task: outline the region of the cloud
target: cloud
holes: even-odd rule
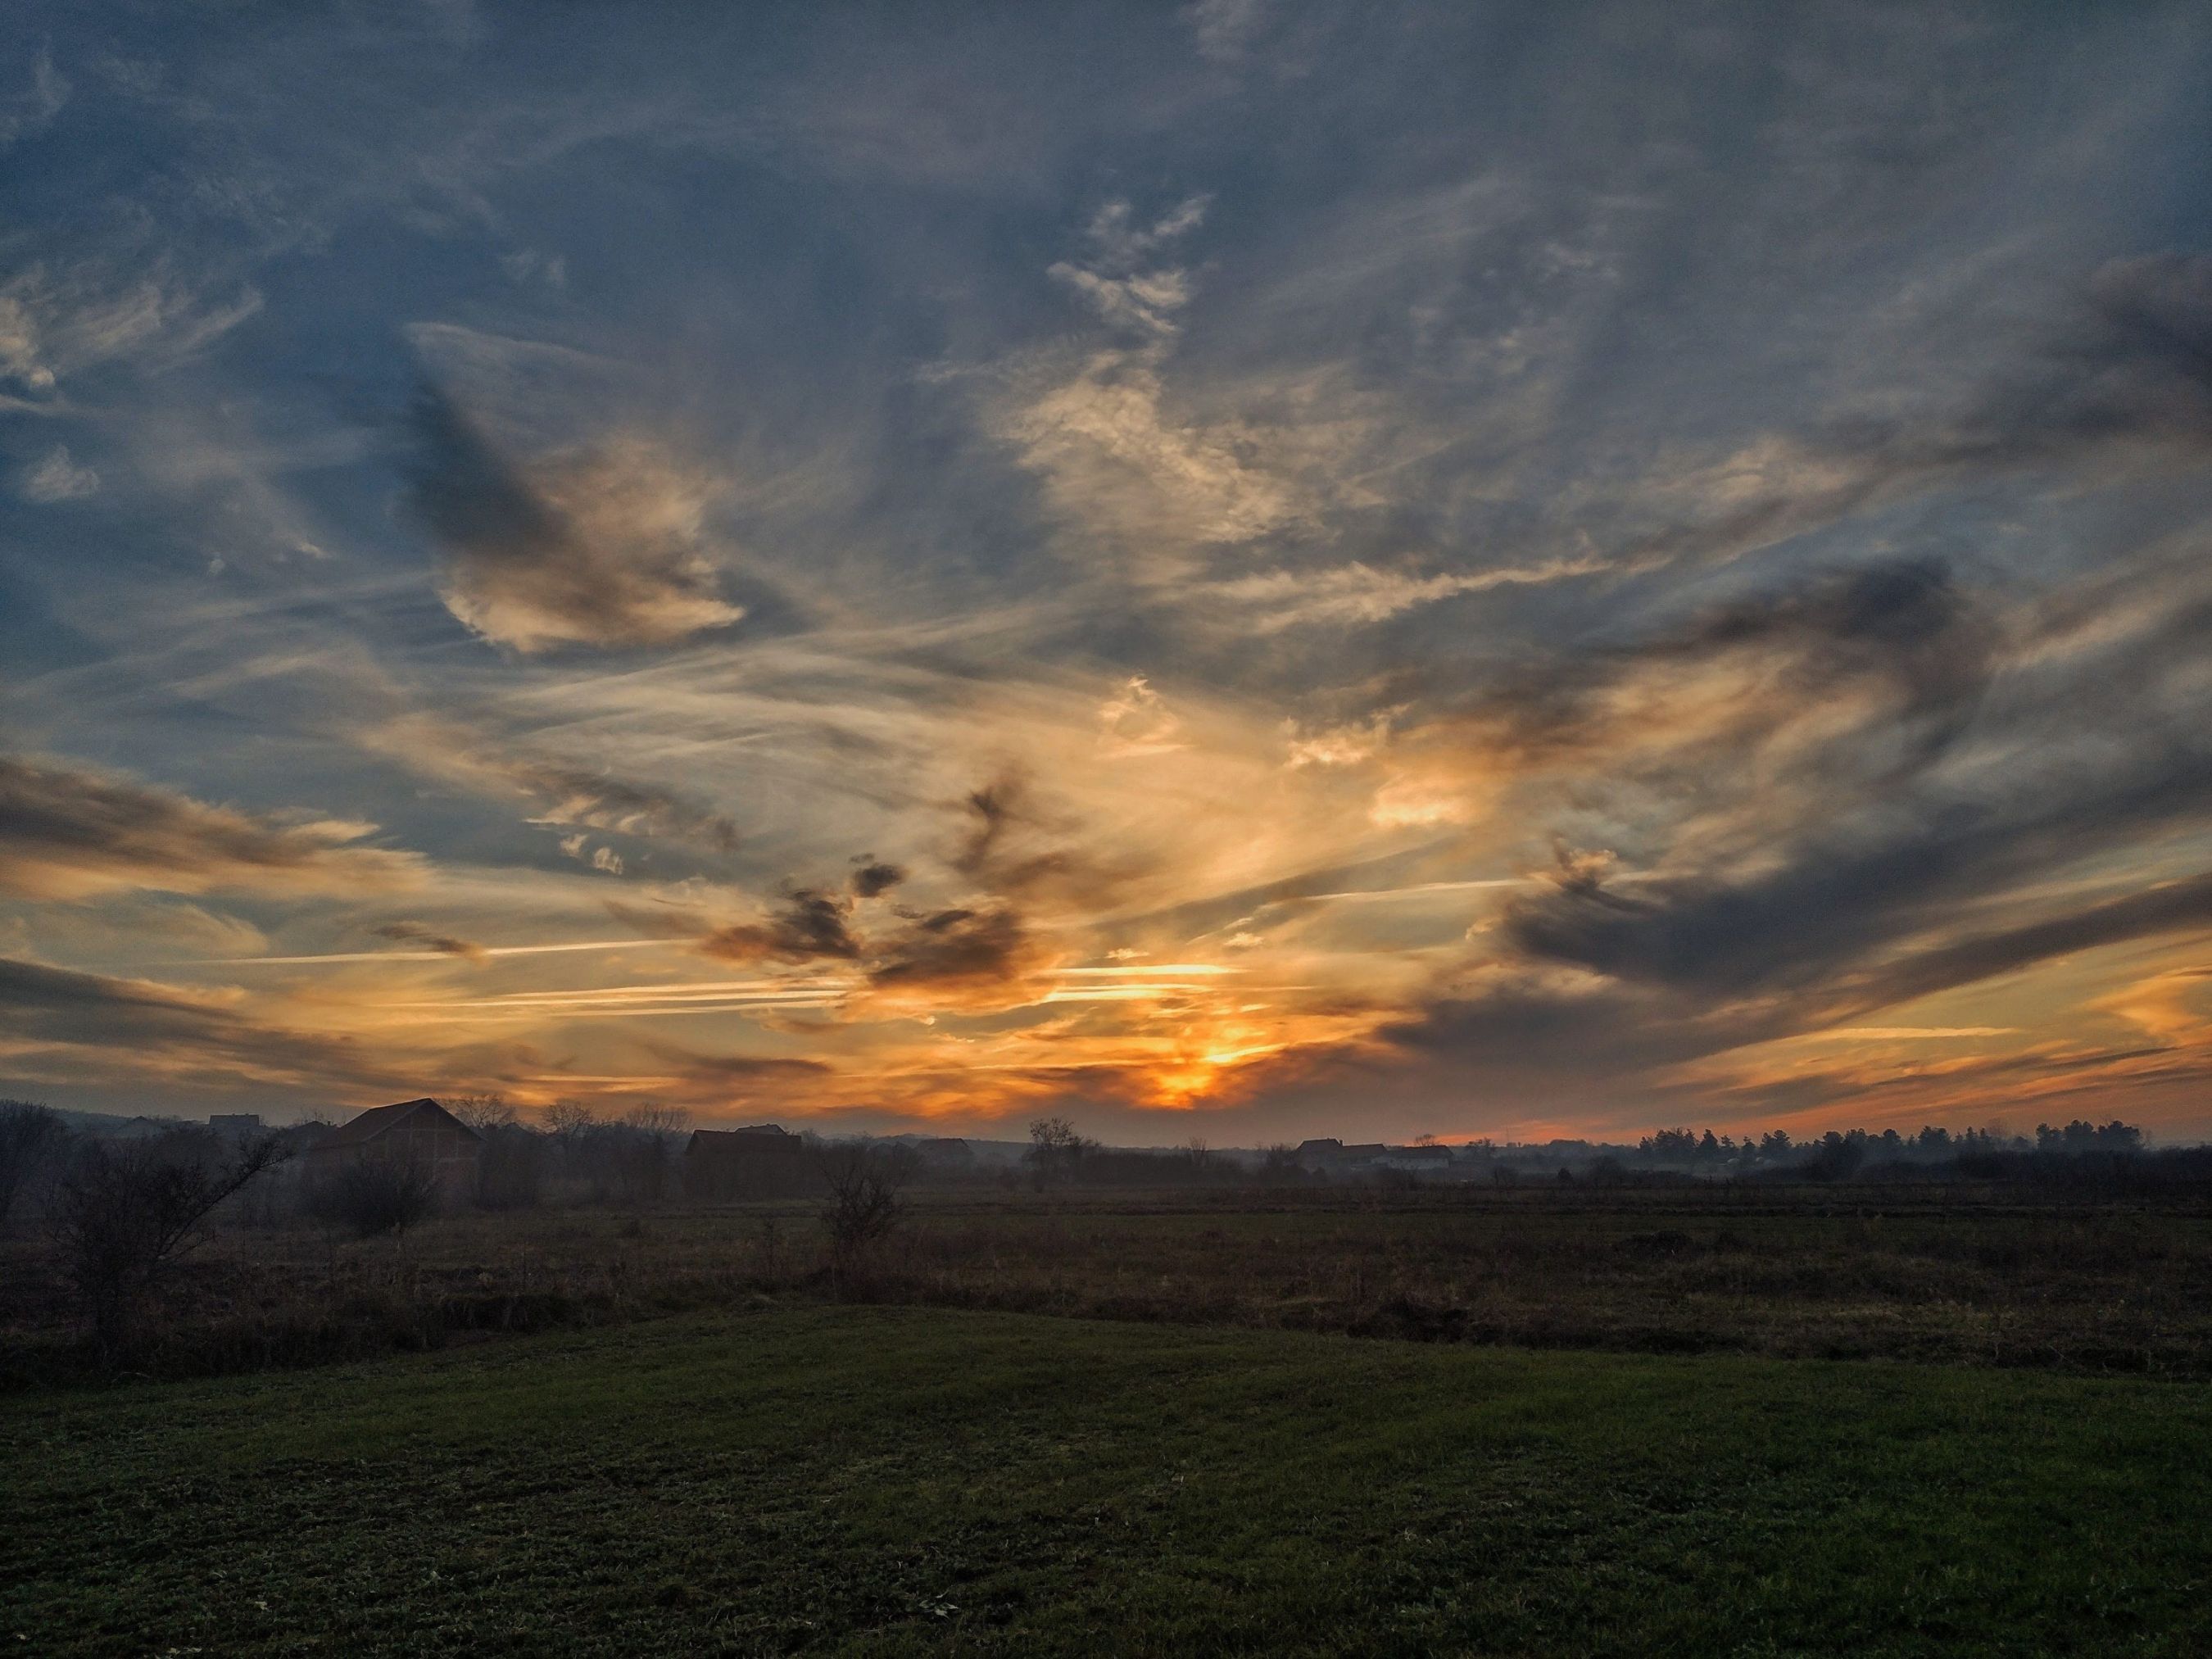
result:
[[[1561,559],[1535,567],[1423,576],[1374,568],[1362,562],[1319,570],[1260,573],[1205,585],[1200,594],[1243,611],[1237,625],[1265,634],[1321,624],[1361,624],[1382,621],[1412,609],[1461,595],[1512,586],[1539,586],[1601,573],[1607,568],[1602,560]]]
[[[862,953],[863,946],[850,927],[854,901],[843,895],[800,886],[787,891],[780,908],[763,921],[732,925],[715,930],[701,940],[699,947],[706,954],[738,962],[775,960],[798,963],[824,960],[855,961]]]
[[[135,263],[130,276],[118,277],[108,261],[94,258],[70,263],[33,265],[0,283],[0,371],[35,393],[51,392],[61,381],[118,360],[144,373],[157,374],[177,368],[262,310],[264,297],[252,287],[241,288],[230,301],[216,300],[157,261],[149,274]]]
[[[33,899],[71,899],[133,888],[191,894],[224,888],[280,894],[380,892],[413,884],[422,873],[422,861],[413,854],[359,845],[375,826],[326,820],[283,824],[158,788],[58,764],[0,756],[0,890]]]
[[[1187,198],[1147,224],[1136,216],[1133,204],[1125,198],[1112,198],[1097,210],[1084,232],[1100,270],[1111,272],[1133,271],[1146,257],[1201,226],[1211,204],[1211,197],[1199,193]]]
[[[709,486],[678,465],[665,448],[639,435],[624,435],[567,450],[530,465],[509,462],[450,398],[427,387],[416,400],[412,506],[446,550],[440,592],[454,616],[484,638],[528,654],[568,644],[607,648],[665,645],[739,621],[744,611],[721,599],[704,526]]]
[[[1060,261],[1048,268],[1048,274],[1067,284],[1089,303],[1105,322],[1160,340],[1170,339],[1179,330],[1172,314],[1187,304],[1190,296],[1187,276],[1180,270],[1111,277]]]
[[[871,856],[864,858],[849,879],[854,896],[863,899],[873,898],[903,882],[908,872],[897,864],[875,860]]]
[[[29,86],[21,91],[0,95],[0,153],[46,127],[67,103],[72,90],[71,82],[56,69],[50,48],[42,46],[32,61]]]
[[[1182,722],[1144,676],[1133,676],[1099,708],[1100,745],[1105,753],[1121,757],[1170,752],[1186,746],[1176,738]]]
[[[535,804],[532,822],[644,837],[669,837],[723,856],[736,851],[741,839],[731,817],[684,793],[639,780],[611,775],[536,752],[522,744],[496,742],[445,719],[410,714],[353,732],[361,745],[423,774],[488,794],[520,797]],[[561,843],[569,856],[583,858],[584,838],[572,836]]]
[[[1306,490],[1270,471],[1260,458],[1265,436],[1240,421],[1185,422],[1168,413],[1161,374],[1143,359],[1107,350],[1092,356],[1074,375],[1051,385],[1000,416],[1000,434],[1018,449],[1023,465],[1042,477],[1048,501],[1071,523],[1109,533],[1134,548],[1156,540],[1172,546],[1242,544],[1286,525],[1313,510]]]
[[[1364,724],[1346,724],[1311,730],[1302,728],[1296,720],[1285,723],[1286,743],[1285,765],[1294,770],[1310,767],[1331,768],[1356,766],[1373,758],[1389,745],[1391,720],[1404,711],[1401,708],[1379,712]]]
[[[2029,968],[2055,957],[2159,934],[2212,929],[2212,875],[2192,879],[2158,883],[2144,890],[2006,928],[1978,932],[1885,963],[1844,984],[1844,994],[1871,1006],[1899,1002]]]
[[[415,944],[432,951],[481,963],[489,959],[486,947],[477,942],[441,933],[413,921],[398,921],[374,928],[375,935],[398,942]]]
[[[1221,64],[1234,64],[1242,61],[1265,21],[1264,0],[1194,0],[1177,15],[1192,28],[1200,56]]]
[[[1677,561],[1722,562],[1823,529],[1856,514],[1960,485],[2033,470],[2200,465],[2212,446],[2212,256],[2166,252],[2107,261],[1991,362],[1901,396],[1893,388],[1878,399],[1826,412],[1796,434],[1765,433],[1716,462],[1665,469],[1641,481],[1632,497],[1645,514],[1665,516],[1662,525],[1612,538],[1613,563],[1625,571],[1644,571]]]
[[[1999,641],[1993,621],[1941,561],[1894,558],[1853,569],[1801,574],[1784,590],[1758,592],[1718,605],[1642,640],[1566,653],[1504,676],[1477,695],[1468,718],[1485,744],[1526,765],[1583,753],[1654,748],[1703,763],[1715,742],[1741,746],[1787,736],[1813,742],[1832,758],[1838,748],[1881,757],[1881,770],[1893,779],[1936,757],[1977,703],[1995,671]]]
[[[955,907],[918,918],[890,939],[871,963],[867,974],[872,989],[881,998],[922,1003],[933,1007],[964,1000],[1017,1004],[1035,1000],[1041,991],[1024,985],[1049,961],[1012,908],[1001,906],[980,910]]]
[[[26,500],[40,504],[51,504],[88,497],[98,492],[100,486],[100,476],[93,468],[74,465],[66,446],[57,446],[40,461],[24,471],[20,482],[20,492]]]
[[[223,996],[193,993],[143,980],[115,978],[0,957],[0,1051],[21,1076],[67,1079],[83,1074],[185,1083],[220,1091],[257,1082],[356,1093],[366,1088],[401,1086],[404,1079],[350,1039],[321,1037],[264,1024],[241,1012]]]

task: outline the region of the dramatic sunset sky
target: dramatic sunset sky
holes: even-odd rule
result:
[[[1316,5],[1275,0],[1031,6],[91,5],[13,6],[0,57],[0,1092],[89,1110],[325,1112],[454,1090],[817,1126],[1011,1133],[1044,1110],[1115,1141],[1632,1134],[1656,1126],[1955,1126],[2120,1115],[2171,1139],[2212,1133],[2212,21],[2203,5]]]

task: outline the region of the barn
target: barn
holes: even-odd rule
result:
[[[770,1123],[726,1131],[695,1130],[686,1146],[684,1158],[685,1195],[695,1203],[721,1203],[789,1195],[813,1190],[812,1167],[806,1157],[807,1140]]]
[[[473,1192],[483,1139],[432,1098],[426,1097],[369,1109],[323,1136],[307,1153],[310,1173],[329,1174],[354,1163],[407,1163],[430,1170],[447,1195],[458,1197]]]

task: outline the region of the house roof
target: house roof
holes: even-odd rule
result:
[[[331,1148],[363,1143],[384,1133],[426,1108],[474,1139],[480,1139],[474,1130],[461,1123],[433,1098],[424,1097],[367,1109],[330,1133],[318,1143],[319,1148]]]
[[[687,1153],[775,1153],[796,1152],[805,1147],[805,1140],[772,1125],[726,1131],[694,1130],[687,1146]]]

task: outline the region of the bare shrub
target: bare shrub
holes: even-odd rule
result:
[[[201,1158],[199,1145],[170,1146],[155,1140],[121,1146],[95,1142],[83,1148],[58,1183],[52,1220],[53,1237],[70,1281],[103,1352],[112,1354],[130,1342],[144,1301],[169,1266],[203,1236],[205,1224],[220,1205],[289,1155],[279,1136],[257,1138],[228,1158]]]
[[[0,1229],[4,1229],[18,1198],[53,1160],[69,1133],[60,1116],[45,1106],[27,1102],[0,1100]]]
[[[400,1237],[434,1212],[440,1194],[435,1174],[427,1164],[407,1159],[359,1159],[348,1162],[320,1180],[311,1196],[311,1209],[323,1218],[341,1224],[362,1238],[386,1236]]]
[[[906,1216],[902,1191],[913,1172],[912,1159],[904,1148],[885,1150],[850,1143],[826,1147],[817,1154],[817,1165],[830,1195],[820,1213],[830,1238],[834,1270],[842,1277],[876,1243],[890,1234]]]

